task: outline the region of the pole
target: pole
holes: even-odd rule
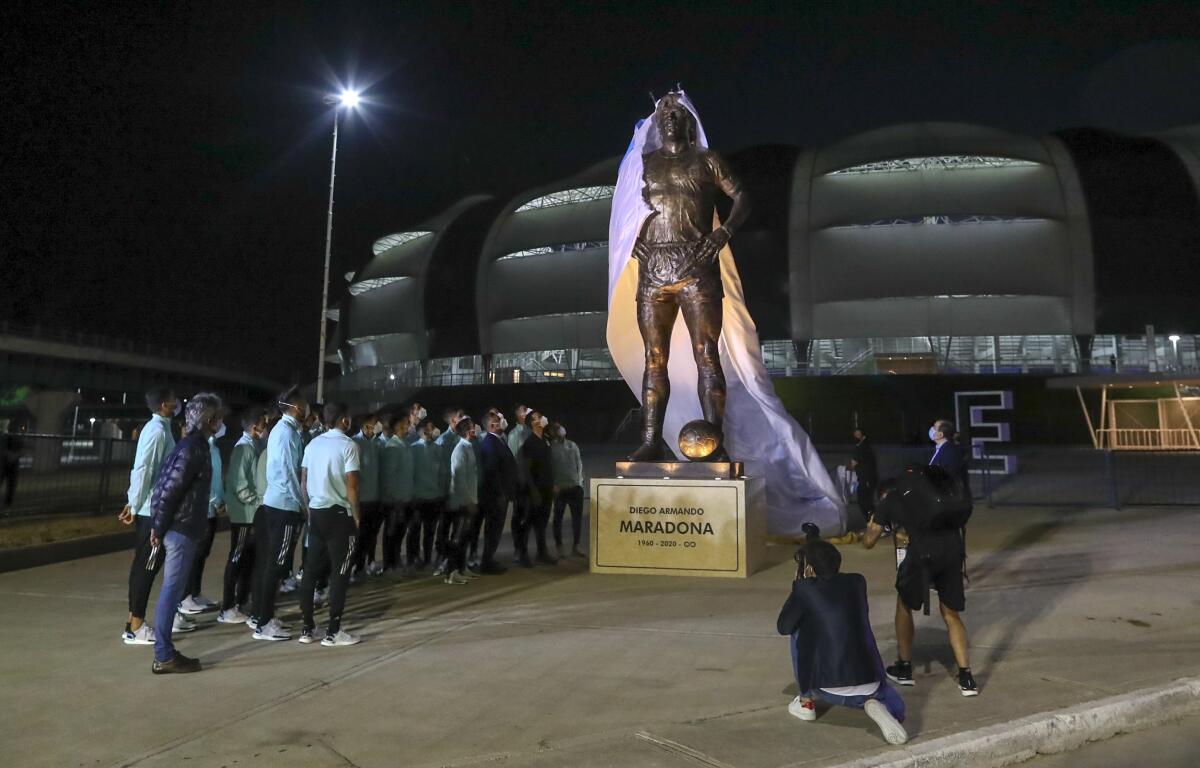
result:
[[[339,114],[339,110],[335,106],[334,113],[334,125],[332,145],[331,166],[325,252],[320,325],[318,373],[317,382],[316,403],[324,403],[324,380],[327,334],[327,314],[333,214],[334,192]]]

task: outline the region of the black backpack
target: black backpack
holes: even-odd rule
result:
[[[935,531],[960,529],[965,527],[973,511],[972,495],[962,478],[948,473],[941,467],[920,465],[907,468],[897,479],[894,494],[898,494],[900,503],[896,510],[896,522],[910,531],[917,530]]]

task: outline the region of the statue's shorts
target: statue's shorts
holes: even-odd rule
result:
[[[647,244],[639,240],[635,245],[633,255],[639,262],[637,302],[662,301],[688,302],[699,300],[719,300],[724,297],[718,261],[702,261],[698,254],[702,242],[687,242]]]

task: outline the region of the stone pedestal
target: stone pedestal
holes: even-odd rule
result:
[[[590,570],[595,573],[748,578],[764,561],[766,542],[766,517],[763,478],[724,479],[626,478],[593,478],[590,483]]]

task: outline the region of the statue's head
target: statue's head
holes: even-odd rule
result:
[[[669,138],[678,141],[695,144],[697,140],[697,134],[695,118],[691,112],[680,100],[681,92],[677,91],[671,91],[658,100],[655,115],[655,123],[660,135],[665,139]]]

